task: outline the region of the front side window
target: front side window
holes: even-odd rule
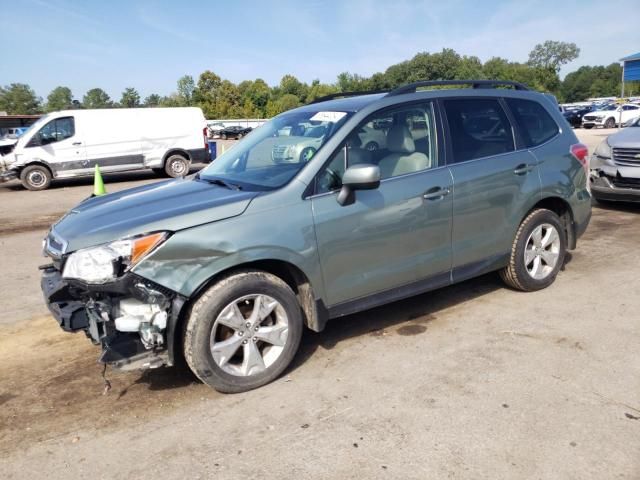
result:
[[[350,166],[357,164],[373,164],[379,166],[382,180],[402,175],[423,171],[437,166],[434,117],[432,103],[426,103],[396,108],[373,114],[358,126],[347,138],[341,148],[337,150],[316,178],[316,193],[322,193],[340,189],[343,173]]]
[[[526,147],[529,148],[542,144],[554,137],[559,131],[558,126],[541,104],[534,101],[511,98],[507,98],[506,101],[509,108],[518,124],[519,130]]]
[[[444,103],[451,140],[454,163],[492,156],[514,151],[514,140],[511,126],[505,113],[497,99],[474,98],[445,100]]]
[[[74,117],[64,117],[52,120],[43,127],[34,138],[34,140],[38,140],[37,144],[41,145],[45,145],[58,142],[74,136],[75,132]]]
[[[216,159],[213,163],[199,174],[199,178],[205,181],[220,181],[232,187],[247,190],[273,190],[281,187],[290,181],[347,120],[353,114],[349,112],[310,110],[284,112],[253,131],[241,142]]]

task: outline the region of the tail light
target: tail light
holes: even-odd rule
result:
[[[208,142],[207,127],[204,127],[203,130],[203,134],[204,148],[208,150],[209,146]]]
[[[577,143],[570,146],[570,153],[581,163],[587,174],[589,173],[588,148],[587,146],[581,143]]]

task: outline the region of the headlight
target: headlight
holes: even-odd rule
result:
[[[606,139],[605,138],[598,146],[594,152],[596,156],[603,158],[611,158],[611,148]]]
[[[92,284],[100,284],[115,280],[120,274],[131,268],[165,240],[169,235],[165,232],[161,232],[117,241],[108,244],[79,250],[71,254],[64,264],[63,278],[77,279]]]

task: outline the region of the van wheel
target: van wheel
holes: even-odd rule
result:
[[[177,178],[186,176],[189,172],[190,163],[188,159],[183,156],[178,154],[174,154],[167,159],[165,163],[164,172],[169,176],[173,178]]]
[[[509,265],[500,271],[501,278],[509,286],[520,291],[533,291],[545,288],[553,282],[564,262],[566,251],[566,235],[560,218],[552,211],[545,209],[538,209],[529,214],[522,222],[516,234],[512,247]]]
[[[23,169],[20,174],[20,179],[24,187],[32,191],[37,191],[47,189],[50,185],[52,177],[50,170],[46,167],[41,165],[30,165]]]
[[[223,278],[212,286],[196,301],[187,317],[184,341],[185,360],[196,376],[205,383],[223,393],[236,393],[250,390],[271,382],[281,374],[294,357],[300,342],[303,325],[301,309],[294,293],[286,283],[274,275],[260,271],[244,270]]]
[[[606,128],[614,128],[616,124],[614,118],[608,118],[605,123],[604,126]]]

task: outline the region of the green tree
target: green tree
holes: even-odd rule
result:
[[[122,108],[135,108],[140,106],[140,96],[136,89],[131,87],[127,87],[123,92],[119,103]]]
[[[320,80],[313,80],[306,98],[306,102],[310,102],[318,98],[326,96],[338,92],[338,88],[334,86],[320,83]]]
[[[0,111],[6,111],[8,114],[21,115],[35,114],[41,111],[41,101],[36,95],[29,85],[20,83],[13,83],[8,86],[0,87]]]
[[[183,106],[191,106],[193,103],[193,96],[195,89],[195,83],[193,77],[186,75],[177,80],[177,92]]]
[[[289,94],[294,95],[299,98],[305,98],[307,94],[308,89],[307,85],[301,82],[293,75],[288,74],[283,76],[280,82],[279,88],[280,95],[284,95]]]
[[[145,98],[144,102],[144,106],[147,107],[159,107],[162,100],[162,98],[160,95],[156,94],[151,94]]]
[[[73,96],[71,90],[67,87],[62,86],[58,86],[50,92],[47,98],[46,109],[47,112],[57,111],[62,110],[69,109],[73,107]]]
[[[90,89],[84,96],[82,103],[85,108],[91,109],[108,108],[114,106],[108,94],[103,90],[99,88]]]
[[[561,66],[575,60],[580,55],[580,50],[575,43],[548,40],[541,44],[537,44],[530,53],[528,62],[531,66],[541,68],[551,69],[559,73]]]

